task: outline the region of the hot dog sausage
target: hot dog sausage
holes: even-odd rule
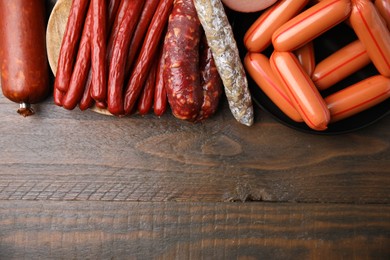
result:
[[[260,52],[267,48],[271,43],[272,34],[282,25],[293,17],[298,13],[305,7],[309,0],[281,0],[276,3],[272,6],[266,9],[259,17],[251,26],[246,33],[244,37],[244,43],[248,51],[255,52]]]
[[[251,95],[249,91],[248,84],[244,68],[240,58],[239,53],[232,29],[223,7],[223,5],[220,0],[194,0],[199,19],[205,32],[209,46],[211,48],[215,63],[223,82],[225,93],[229,104],[230,110],[237,121],[248,126],[252,125],[254,116]]]
[[[272,43],[276,51],[291,51],[297,49],[331,28],[348,18],[351,10],[351,4],[349,0],[324,0],[312,6],[288,21],[275,31],[272,37]]]
[[[325,98],[325,102],[326,102],[331,114],[331,122],[335,122],[344,119],[376,105],[390,97],[390,79],[380,75],[374,75],[355,84],[341,90]]]
[[[298,60],[309,76],[311,76],[316,66],[315,61],[315,56],[313,42],[311,41],[294,51],[294,53],[297,57]]]
[[[355,41],[345,46],[332,54],[317,64],[317,65],[312,76],[312,79],[316,86],[321,90],[327,89],[343,79],[369,64],[371,61],[367,53],[366,49],[363,45],[360,40],[355,40]]]
[[[131,1],[128,5],[124,16],[120,24],[120,28],[115,36],[114,36],[112,48],[112,54],[109,61],[109,68],[107,92],[107,107],[109,112],[114,115],[124,115],[123,90],[125,79],[125,72],[126,60],[129,49],[129,47],[134,31],[136,27],[136,23],[141,13],[143,5],[143,1],[139,0],[137,1]]]
[[[77,50],[77,46],[82,33],[82,30],[90,0],[81,0],[79,1],[72,1],[72,4],[67,22],[66,28],[63,36],[58,60],[57,69],[54,85],[54,87],[58,89],[63,92],[66,92],[69,86],[69,82],[72,74],[74,62],[76,56]]]
[[[390,0],[375,0],[375,2],[374,3],[379,13],[380,13],[382,17],[385,21],[389,30],[390,30]]]
[[[125,114],[131,113],[141,91],[147,75],[146,72],[150,69],[153,59],[158,47],[168,20],[169,15],[171,11],[173,4],[173,0],[160,0],[159,4],[157,7],[156,12],[151,22],[147,32],[142,46],[138,57],[135,63],[129,80],[126,87],[125,94],[124,106],[125,110]]]
[[[175,0],[173,8],[169,20],[167,31],[164,43],[167,55],[165,59],[164,81],[169,103],[174,116],[180,119],[194,121],[200,110],[202,102],[202,90],[200,85],[199,64],[199,45],[201,33],[201,26],[194,6],[192,0]]]
[[[302,118],[295,108],[278,77],[277,78],[270,65],[269,59],[264,55],[260,53],[252,53],[248,52],[244,59],[244,64],[248,72],[252,78],[257,84],[272,101],[281,111],[294,121],[299,122],[303,122]]]
[[[200,84],[203,90],[203,99],[201,108],[196,120],[199,121],[206,119],[213,115],[217,109],[219,102],[220,97],[223,91],[222,81],[219,74],[214,61],[211,50],[207,42],[206,36],[202,32],[202,36],[200,46],[199,66],[200,76]]]
[[[356,34],[365,47],[370,58],[376,68],[382,76],[390,77],[390,33],[384,21],[378,12],[373,3],[367,0],[354,0],[350,20],[351,25]]]
[[[49,92],[49,80],[48,65],[46,51],[46,42],[45,33],[46,29],[45,18],[45,2],[42,0],[31,1],[17,0],[0,0],[0,53],[1,75],[1,85],[4,96],[14,102],[21,103],[21,108],[17,111],[25,117],[34,113],[29,104],[37,103],[46,98]]]
[[[309,127],[316,130],[326,130],[330,119],[330,114],[325,102],[319,92],[310,78],[299,63],[299,62],[293,53],[289,52],[273,52],[270,59],[272,68],[284,86],[286,91],[295,107]]]

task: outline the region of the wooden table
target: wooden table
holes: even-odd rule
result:
[[[263,111],[256,109],[256,123],[251,127],[240,125],[233,118],[224,100],[216,116],[198,125],[177,120],[169,112],[160,118],[151,115],[143,117],[117,118],[101,115],[91,111],[68,111],[55,105],[51,98],[36,107],[37,114],[25,119],[15,113],[17,105],[0,96],[0,259],[45,259],[49,258],[80,259],[312,259],[389,259],[390,255],[390,116],[358,132],[335,136],[324,136],[302,133],[280,124]]]
[[[256,107],[255,126],[249,127],[238,124],[233,118],[224,99],[216,116],[202,123],[194,124],[177,120],[169,112],[160,118],[150,115],[143,117],[116,118],[89,111],[68,111],[55,105],[51,97],[35,107],[37,114],[28,118],[21,118],[16,112],[17,105],[0,95],[0,259],[331,259],[390,259],[390,116],[361,131],[343,135],[325,136],[302,133],[282,125]]]

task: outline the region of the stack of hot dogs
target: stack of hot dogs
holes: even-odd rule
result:
[[[95,106],[104,109],[116,116],[130,115],[134,113],[145,114],[153,110],[156,115],[160,116],[166,111],[168,104],[175,117],[194,122],[201,121],[213,115],[217,108],[224,89],[232,112],[239,122],[248,125],[253,124],[253,110],[243,65],[239,59],[238,50],[220,0],[205,1],[197,0],[81,0],[73,1],[59,55],[54,88],[54,99],[56,104],[67,109],[74,109],[77,105],[82,110]],[[230,34],[211,41],[213,28],[206,26],[212,22],[197,14],[203,10],[209,15],[216,12],[214,23],[217,19]],[[223,48],[229,57],[218,56],[217,52]],[[230,43],[221,42],[222,37],[229,37]]]
[[[323,0],[319,1],[299,0],[281,0],[264,11],[246,33],[244,43],[248,51],[244,61],[245,68],[258,85],[281,110],[294,121],[306,123],[310,128],[320,131],[327,129],[328,125],[356,114],[381,102],[390,97],[390,34],[389,30],[390,4],[389,0],[378,0],[374,2],[367,0]],[[358,38],[315,65],[313,39],[343,22],[350,25]],[[328,88],[372,62],[379,73],[327,96],[322,96],[322,91]],[[273,46],[273,53],[268,57],[262,53],[269,46]]]

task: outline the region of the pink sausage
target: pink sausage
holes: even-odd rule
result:
[[[286,92],[282,84],[276,76],[273,71],[270,65],[269,59],[264,55],[260,53],[249,53],[245,56],[244,63],[245,67],[251,77],[264,92],[281,111],[286,115],[293,120],[297,122],[303,122],[302,118],[295,108],[289,97]]]
[[[326,89],[362,68],[369,64],[371,61],[363,44],[358,39],[340,49],[335,52],[317,64],[312,76],[312,79],[316,86],[321,90]]]
[[[302,46],[336,25],[347,19],[351,10],[351,4],[349,0],[324,0],[307,9],[284,24],[276,31],[274,33],[272,37],[272,43],[276,51],[292,51]]]
[[[298,60],[305,70],[309,76],[311,76],[316,66],[315,61],[315,56],[313,42],[311,41],[294,51],[294,54],[297,56]]]
[[[358,37],[365,47],[370,58],[379,73],[386,77],[390,77],[390,33],[384,21],[378,12],[373,3],[367,0],[354,0],[350,20],[351,25]]]
[[[375,0],[374,4],[380,14],[385,21],[389,30],[390,30],[390,0]]]
[[[326,102],[331,114],[331,122],[335,122],[349,117],[378,104],[390,97],[390,79],[380,75],[374,75],[355,84],[341,90],[325,98],[325,102]]]
[[[310,78],[299,63],[299,62],[294,54],[290,52],[274,52],[270,59],[272,68],[284,86],[294,106],[300,114],[307,125],[314,130],[326,130],[330,119],[330,114],[325,102],[319,92]]]
[[[244,43],[248,51],[255,52],[260,52],[267,48],[271,43],[272,34],[283,24],[293,17],[306,6],[309,0],[283,0],[278,2],[264,11],[248,30],[244,37]]]

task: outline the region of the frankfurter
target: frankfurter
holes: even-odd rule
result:
[[[155,15],[152,20],[150,24],[147,32],[142,46],[139,54],[133,68],[128,82],[125,89],[125,93],[124,104],[125,114],[131,113],[135,105],[147,76],[146,72],[150,69],[153,59],[161,40],[163,36],[163,32],[167,24],[169,15],[171,11],[173,4],[173,0],[160,0],[159,4],[157,7]]]
[[[54,87],[58,89],[63,92],[67,91],[71,77],[73,69],[74,61],[76,56],[78,43],[81,36],[86,15],[90,0],[81,0],[79,1],[73,1],[70,9],[70,13],[68,18],[66,28],[62,39],[60,51],[58,59],[56,75],[54,85]]]
[[[277,78],[275,74],[270,65],[269,59],[264,55],[260,53],[254,53],[248,52],[244,59],[244,64],[249,74],[256,83],[280,110],[286,115],[294,121],[299,122],[303,121],[301,116],[295,108],[278,77]]]
[[[276,51],[292,51],[300,47],[309,42],[321,34],[340,23],[348,18],[351,11],[351,4],[349,0],[323,0],[312,6],[291,19],[276,30],[272,36],[272,42]]]
[[[384,21],[378,12],[373,3],[367,0],[354,0],[350,20],[351,25],[354,31],[366,49],[369,57],[376,68],[382,76],[390,77],[390,33]]]
[[[244,125],[251,126],[254,118],[252,101],[244,68],[241,61],[237,45],[234,36],[233,31],[225,12],[224,7],[220,0],[194,0],[194,4],[200,21],[205,32],[207,40],[212,52],[217,69],[221,77],[224,87],[225,92],[229,105],[230,110],[237,121]]]
[[[330,113],[324,100],[310,78],[302,67],[294,54],[290,52],[280,52],[274,51],[270,57],[271,67],[283,85],[294,106],[309,127],[315,130],[326,130],[330,119]]]
[[[3,95],[13,102],[20,103],[20,108],[17,112],[25,117],[35,113],[29,104],[37,103],[45,99],[49,92],[49,79],[48,64],[46,50],[46,41],[45,34],[46,30],[45,17],[45,1],[41,0],[32,1],[16,0],[0,0],[0,54],[1,76],[1,84]]]
[[[295,49],[294,53],[297,57],[298,60],[309,76],[311,76],[316,66],[315,60],[315,56],[313,42],[311,41],[296,50]]]
[[[367,53],[366,49],[360,40],[355,40],[332,54],[317,64],[313,73],[312,78],[313,81],[319,90],[324,90],[332,86],[343,79],[369,64],[371,61]]]
[[[375,0],[374,2],[375,6],[383,19],[384,19],[386,23],[389,30],[390,30],[390,1],[388,0]]]
[[[390,97],[390,79],[381,75],[374,75],[359,82],[332,94],[325,98],[325,102],[326,102],[331,114],[331,123],[336,122],[361,112],[382,102]]]
[[[310,0],[281,0],[276,3],[262,12],[258,19],[253,23],[245,34],[244,39],[244,43],[247,50],[251,52],[260,52],[266,49],[271,43],[272,35],[278,28],[289,20],[302,10]]]

